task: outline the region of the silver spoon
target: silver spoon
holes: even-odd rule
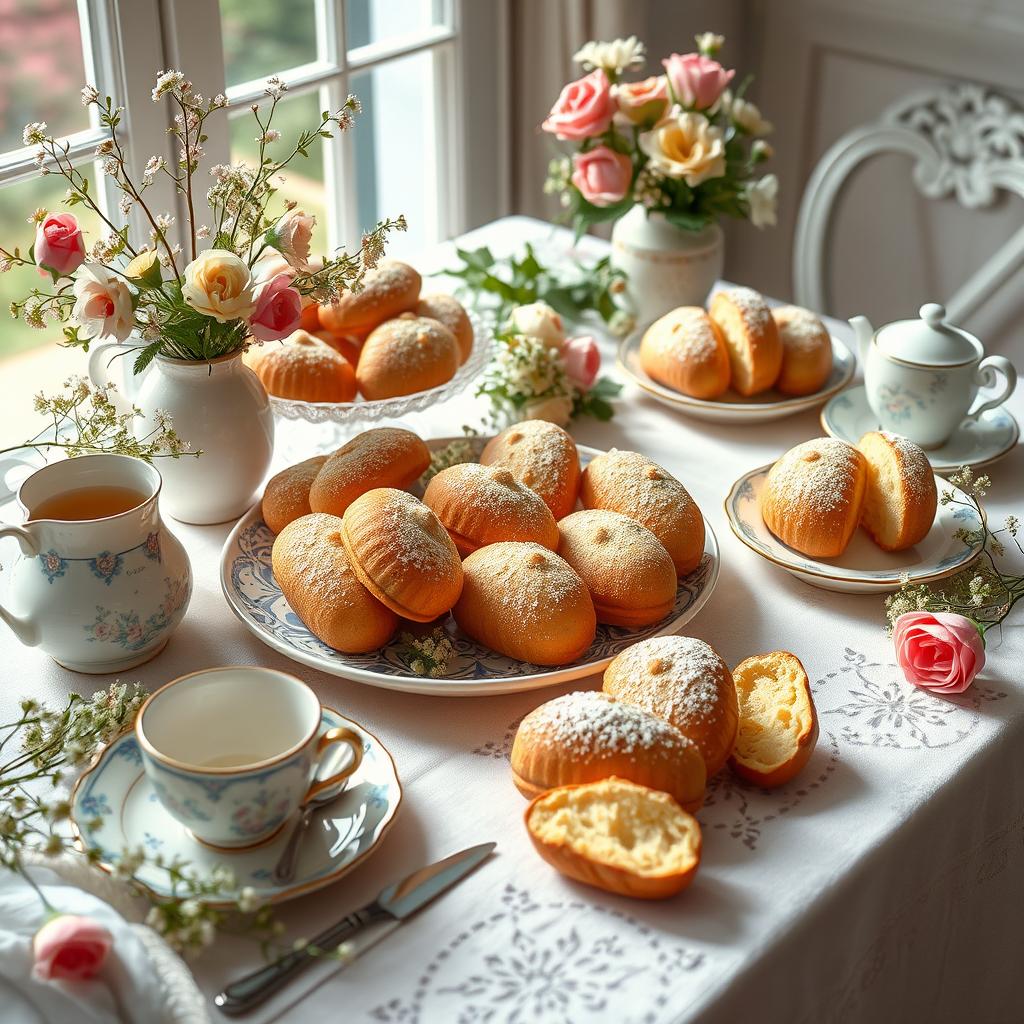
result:
[[[331,803],[344,794],[348,780],[347,777],[336,786],[324,791],[300,806],[300,815],[290,834],[273,872],[274,881],[280,884],[287,884],[293,880],[298,865],[298,854],[302,839],[315,811]]]

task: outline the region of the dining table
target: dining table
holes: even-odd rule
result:
[[[624,383],[609,421],[580,417],[569,428],[578,442],[596,449],[639,450],[684,482],[718,539],[721,561],[715,592],[683,631],[712,645],[731,667],[756,653],[785,649],[800,657],[810,681],[821,727],[816,749],[803,772],[779,789],[761,789],[724,770],[712,779],[698,813],[704,848],[695,881],[676,898],[638,902],[577,883],[556,872],[536,854],[523,823],[526,802],[511,782],[510,749],[520,719],[544,701],[573,690],[600,688],[600,675],[537,690],[469,698],[397,692],[322,673],[267,647],[232,613],[221,590],[220,555],[232,524],[196,526],[167,521],[191,557],[195,586],[184,622],[158,657],[121,675],[152,690],[185,673],[220,665],[260,665],[290,672],[310,685],[322,701],[379,736],[395,760],[405,796],[396,821],[373,855],[337,883],[274,908],[288,943],[313,934],[374,898],[385,885],[456,850],[494,840],[497,850],[474,873],[382,939],[345,960],[323,959],[245,1019],[253,1021],[365,1021],[383,1024],[550,1024],[784,1021],[790,1024],[927,1020],[1009,1024],[1022,1019],[1017,973],[1024,950],[1024,682],[1024,631],[1019,614],[989,634],[985,669],[967,691],[955,697],[934,696],[904,679],[887,632],[883,595],[835,593],[807,585],[741,543],[729,527],[722,503],[735,479],[822,432],[817,408],[763,424],[714,423],[688,418],[627,379],[616,366],[617,342],[596,319],[571,329],[596,336],[603,358],[602,372]],[[435,290],[452,290],[457,247],[507,256],[532,243],[544,263],[604,257],[609,243],[531,218],[504,217],[411,259]],[[114,680],[67,671],[0,625],[0,720],[10,719],[23,695],[58,703],[71,691],[89,695]],[[226,932],[189,964],[213,1020],[221,1019],[211,999],[227,981],[263,963],[257,942]],[[458,435],[464,424],[479,425],[486,407],[471,387],[464,395],[401,420],[425,438]],[[278,419],[274,471],[338,444],[331,425]],[[986,471],[994,478],[985,503],[993,524],[1022,509],[1024,457],[1020,445]],[[827,318],[832,335],[851,343],[847,324]],[[1023,388],[1006,407],[1024,416]],[[16,549],[3,541],[0,562],[8,564]],[[11,522],[19,512],[8,504],[0,519]]]

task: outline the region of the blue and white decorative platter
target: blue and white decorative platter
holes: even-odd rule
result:
[[[861,528],[855,532],[845,552],[837,558],[826,561],[814,559],[790,548],[772,534],[764,523],[760,510],[760,494],[771,466],[767,465],[749,472],[736,481],[725,500],[725,513],[736,537],[757,554],[807,583],[823,589],[845,593],[878,594],[899,589],[905,581],[918,584],[936,580],[957,572],[971,562],[981,551],[980,539],[968,544],[955,535],[962,529],[973,532],[981,528],[974,508],[964,507],[969,500],[964,493],[940,478],[935,480],[940,496],[945,489],[953,491],[955,501],[965,504],[940,504],[931,531],[919,544],[900,552],[883,552]]]
[[[262,519],[258,503],[238,521],[225,543],[221,559],[221,584],[228,603],[243,624],[265,644],[297,662],[350,680],[392,690],[444,696],[481,696],[535,689],[599,673],[619,653],[641,639],[675,633],[698,613],[710,596],[718,579],[720,559],[717,541],[710,524],[705,520],[705,547],[700,566],[680,582],[674,608],[662,621],[639,630],[599,624],[593,645],[578,661],[568,666],[546,667],[511,659],[486,648],[459,631],[450,616],[444,623],[456,651],[443,678],[428,678],[416,674],[408,667],[413,656],[401,639],[402,629],[387,646],[369,654],[355,655],[335,651],[314,636],[291,609],[274,578],[271,567],[271,552],[274,536]],[[578,445],[582,465],[602,453]],[[435,451],[455,439],[428,440],[427,445]]]
[[[292,816],[281,830],[263,844],[235,851],[216,850],[199,842],[164,809],[143,771],[140,750],[134,732],[125,733],[109,744],[78,780],[72,795],[71,821],[81,847],[99,850],[99,866],[113,872],[124,851],[141,848],[150,856],[133,878],[158,898],[173,895],[169,873],[150,862],[159,853],[167,863],[177,858],[188,863],[188,869],[202,879],[212,880],[214,868],[228,868],[233,874],[237,888],[252,887],[261,903],[279,902],[319,889],[343,877],[373,851],[390,827],[401,803],[402,792],[392,756],[375,736],[329,707],[322,707],[322,731],[344,724],[357,731],[364,739],[364,758],[338,799],[314,813],[302,841],[295,879],[285,886],[273,881],[272,873],[296,818]],[[231,892],[203,900],[215,906],[231,906]],[[231,799],[228,789],[222,799]]]
[[[982,413],[978,420],[965,422],[943,446],[924,451],[935,472],[941,474],[952,473],[964,465],[976,468],[991,464],[1009,453],[1016,446],[1020,433],[1020,427],[1005,405]],[[855,445],[865,433],[881,429],[868,403],[864,385],[859,385],[833,397],[821,412],[821,423],[826,434]]]
[[[707,421],[740,424],[750,424],[776,420],[817,407],[846,386],[855,374],[856,361],[850,349],[838,338],[832,337],[833,366],[829,378],[817,392],[802,396],[786,396],[773,389],[751,397],[742,397],[731,389],[718,399],[706,400],[691,397],[659,383],[648,376],[640,364],[640,346],[646,327],[631,333],[621,344],[618,355],[618,367],[638,385],[664,403],[691,417]]]

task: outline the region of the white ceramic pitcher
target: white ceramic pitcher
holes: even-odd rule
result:
[[[269,398],[259,379],[237,352],[206,362],[156,357],[143,373],[134,376],[131,369],[138,347],[107,342],[91,349],[88,372],[95,385],[115,382],[121,395],[141,409],[146,418],[142,430],[152,429],[153,415],[157,409],[168,411],[178,434],[203,454],[197,458],[166,459],[161,467],[164,483],[163,508],[174,518],[187,523],[210,524],[235,520],[251,505],[272,461],[274,440],[274,420]]]
[[[153,466],[132,457],[117,455],[91,455],[55,462],[33,473],[19,488],[18,499],[26,512],[52,498],[72,490],[94,487],[123,487],[145,496],[137,507],[104,518],[81,520],[38,519],[19,525],[0,526],[0,537],[14,537],[22,550],[11,571],[5,604],[0,606],[0,616],[23,644],[39,647],[66,668],[87,673],[117,673],[143,663],[160,652],[184,616],[191,595],[192,575],[186,551],[161,520],[159,506],[161,475]]]

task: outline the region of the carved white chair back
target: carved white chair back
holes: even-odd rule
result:
[[[975,84],[959,83],[937,89],[917,91],[887,108],[878,121],[847,133],[824,154],[808,181],[800,206],[794,240],[793,267],[796,302],[811,309],[830,312],[827,278],[827,245],[833,206],[851,173],[866,160],[883,153],[905,153],[913,159],[912,179],[921,193],[932,200],[953,196],[965,209],[981,209],[994,203],[1002,190],[1024,198],[1024,111],[1009,99]],[[1023,226],[944,303],[951,321],[963,321],[1024,264],[1024,230]]]

